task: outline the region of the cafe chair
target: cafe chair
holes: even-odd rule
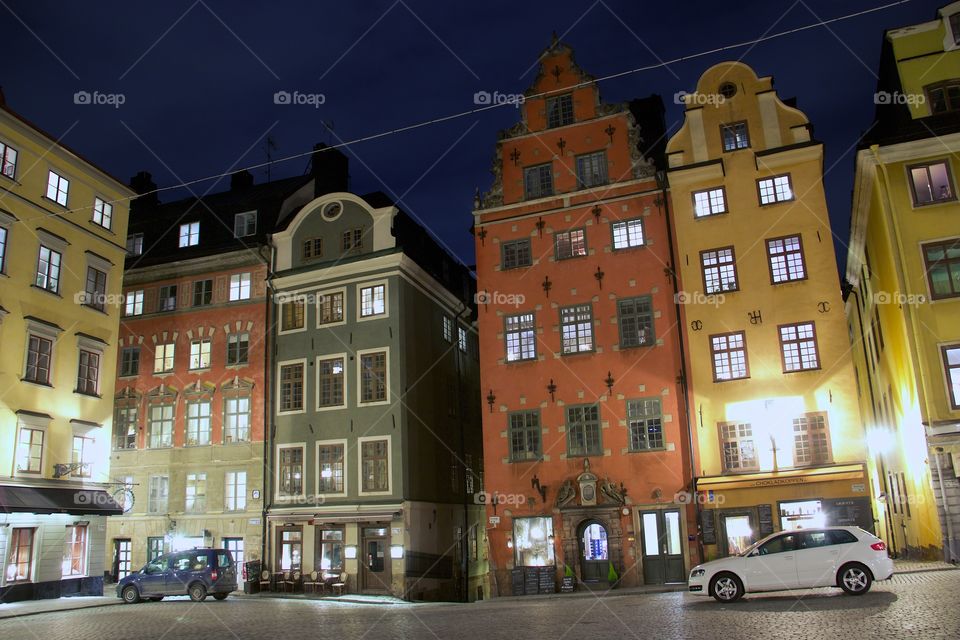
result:
[[[271,575],[268,570],[262,570],[259,581],[259,586],[261,591],[269,591],[272,584]]]
[[[347,578],[347,572],[343,572],[337,577],[337,581],[332,583],[330,586],[332,590],[334,595],[341,596],[343,595],[345,590]]]
[[[295,591],[299,582],[301,578],[301,572],[298,570],[291,573],[286,573],[284,579],[285,591],[288,584],[291,591]]]
[[[303,583],[302,583],[305,594],[306,593],[308,586],[315,594],[318,583],[318,572],[314,570],[310,574],[308,579],[304,579]]]

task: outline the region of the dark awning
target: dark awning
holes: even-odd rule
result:
[[[122,515],[122,508],[107,491],[102,490],[62,487],[33,487],[0,485],[0,513],[24,513],[47,514],[60,513],[74,515]]]

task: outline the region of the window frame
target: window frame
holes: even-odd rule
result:
[[[128,234],[125,246],[127,255],[132,256],[139,256],[143,254],[144,233],[140,232]]]
[[[597,457],[604,456],[602,416],[599,403],[589,403],[585,404],[567,405],[564,409],[564,428],[566,443],[566,451],[568,459],[576,457]],[[596,411],[596,421],[584,419],[581,423],[571,419],[571,412],[581,411],[585,413],[588,409]],[[584,442],[584,448],[573,450],[572,439],[578,427],[583,429],[582,437]],[[592,434],[590,430],[595,425],[596,433],[596,448],[591,448],[589,441]]]
[[[356,364],[357,407],[366,407],[390,404],[391,400],[390,377],[390,368],[391,364],[390,353],[390,347],[384,346],[355,351]],[[369,355],[383,352],[385,355],[384,378],[385,398],[381,400],[363,401],[363,357]]]
[[[535,200],[554,196],[556,192],[553,175],[552,166],[552,161],[526,166],[523,169],[524,200]],[[536,178],[537,182],[535,191],[533,188],[534,171],[537,171]],[[543,177],[547,178],[546,183]]]
[[[956,365],[951,365],[949,359],[949,352],[956,350],[960,358],[960,342],[939,345],[939,349],[941,357],[942,370],[946,387],[946,395],[951,411],[960,411],[960,362]],[[951,372],[956,369],[958,381],[956,391],[953,386]]]
[[[809,276],[803,248],[802,233],[798,233],[764,239],[769,274],[770,278],[770,284],[774,286],[807,280]],[[783,268],[787,275],[787,279],[777,280],[775,274],[774,255],[779,255],[783,257]],[[789,256],[798,255],[802,272],[802,277],[791,277],[794,275]],[[781,253],[775,254],[771,253],[771,243],[780,242],[784,245]],[[796,239],[798,249],[788,251],[786,242]]]
[[[618,344],[620,350],[655,346],[657,342],[655,325],[656,317],[656,313],[653,304],[653,296],[648,294],[646,295],[634,296],[616,299],[618,334]],[[648,316],[649,322],[649,337],[645,340],[636,344],[625,344],[624,335],[625,335],[623,322],[625,317],[637,318],[638,328],[644,316]],[[649,306],[649,312],[641,312],[635,311],[628,316],[625,316],[623,306],[626,303],[632,303],[636,304],[644,300]]]
[[[611,247],[614,252],[623,251],[642,248],[648,245],[647,240],[645,224],[642,217],[637,217],[621,220],[616,220],[610,223],[611,236]],[[631,228],[634,224],[639,225],[641,244],[632,244],[631,237]],[[617,232],[620,225],[624,225],[624,231],[627,244],[624,246],[617,246]]]
[[[69,202],[70,179],[49,167],[44,198],[49,201],[66,208]],[[57,180],[56,185],[52,184],[54,176]],[[51,188],[55,196],[51,198]],[[61,193],[63,201],[61,203]]]
[[[541,413],[539,409],[529,409],[509,412],[507,416],[507,426],[506,433],[509,459],[510,463],[537,462],[543,459],[543,442]],[[522,450],[523,454],[518,456],[517,439],[518,434],[523,444]],[[523,418],[523,424],[518,426],[514,422],[514,418]],[[528,418],[535,417],[536,424],[530,424]],[[535,443],[531,443],[531,438],[535,434]],[[532,451],[529,445],[534,444]]]
[[[123,313],[124,317],[136,317],[144,314],[144,309],[145,289],[139,289],[130,291],[124,294],[124,308]]]
[[[777,326],[777,331],[782,368],[782,373],[799,373],[807,371],[816,371],[821,369],[821,363],[815,321],[811,320],[792,323],[781,324]],[[802,353],[803,345],[812,341],[816,366],[804,366]],[[799,368],[787,369],[787,351],[788,345],[797,345],[797,358],[800,363]],[[809,326],[812,332],[812,338],[800,338],[800,329]],[[794,329],[797,338],[784,339],[783,329]]]
[[[91,222],[109,231],[112,230],[113,212],[113,204],[98,196],[95,196],[91,217]],[[100,219],[98,222],[98,213]]]
[[[722,421],[718,423],[717,434],[720,446],[720,460],[723,474],[751,472],[759,471],[759,460],[755,429],[750,422]],[[735,444],[739,466],[731,468],[728,463],[725,444]],[[754,463],[748,467],[743,464],[743,451],[742,442],[750,442],[753,453],[752,458],[747,458]],[[728,435],[731,428],[735,431],[734,438],[724,434],[726,429]],[[742,426],[749,429],[749,434],[741,435]]]
[[[559,307],[558,312],[559,328],[561,344],[561,355],[575,355],[585,353],[594,353],[596,350],[595,319],[592,302],[587,302]],[[580,348],[581,344],[580,327],[584,323],[577,318],[580,312],[588,307],[590,317],[588,322],[586,323],[589,328],[589,333],[590,349],[585,349]],[[575,326],[576,334],[577,350],[567,350],[564,329],[567,326]],[[564,313],[573,309],[573,322],[564,322]]]
[[[792,418],[791,425],[791,430],[793,449],[793,458],[792,463],[795,468],[801,468],[833,464],[833,458],[832,442],[827,411],[814,411],[806,412]],[[805,432],[809,450],[814,453],[818,448],[814,443],[815,431],[822,431],[825,455],[821,458],[812,453],[808,462],[799,462],[799,452],[798,441],[801,433],[798,429],[799,421],[804,421],[806,426]],[[814,425],[814,420],[818,420],[822,427]]]
[[[292,415],[306,413],[306,406],[307,360],[305,358],[280,361],[276,363],[277,376],[277,406],[276,410],[278,415]],[[299,407],[284,409],[284,400],[283,389],[284,385],[283,372],[284,368],[300,366],[301,373],[299,382],[300,384],[300,402]]]
[[[48,387],[53,387],[53,375],[55,356],[55,350],[58,334],[52,334],[45,331],[38,331],[28,328],[26,333],[24,365],[22,381]],[[46,368],[41,368],[41,358],[46,355]],[[31,349],[33,340],[37,341],[37,349]],[[47,345],[46,354],[40,348],[43,344]],[[39,374],[41,370],[45,371],[45,377],[41,378]],[[35,361],[31,366],[31,353],[35,353],[33,357]],[[35,375],[31,377],[30,372],[32,367],[35,371]]]
[[[199,245],[200,223],[199,219],[194,221],[187,222],[179,224],[178,249],[187,248]]]
[[[11,527],[4,562],[4,576],[5,584],[15,584],[30,583],[34,581],[35,572],[37,561],[36,555],[37,549],[36,540],[38,527]],[[29,536],[29,544],[25,545],[20,541],[26,531]],[[9,570],[12,565],[17,567],[13,578],[9,578]],[[25,563],[21,561],[23,547],[26,548],[27,559]],[[21,573],[19,569],[22,564],[26,564],[26,570],[23,577],[19,577]],[[16,556],[11,553],[15,550],[17,551]],[[14,537],[18,541],[13,544]]]
[[[538,357],[537,348],[537,336],[536,311],[505,315],[503,319],[503,328],[505,355],[505,363],[537,361]],[[528,330],[530,334],[532,355],[524,357],[524,335]],[[510,342],[513,335],[517,335],[517,344],[519,357],[511,358]],[[525,327],[523,318],[529,315],[529,328]],[[511,328],[511,322],[515,318],[517,322],[516,328]]]
[[[278,335],[283,335],[307,331],[307,300],[304,296],[298,295],[293,296],[286,297],[277,305],[279,318]],[[286,324],[290,319],[290,311],[291,307],[294,311],[293,318],[294,322],[299,315],[299,325],[293,325],[287,328]]]
[[[256,210],[253,210],[234,214],[233,238],[238,239],[256,235],[258,226],[258,216]],[[242,221],[244,233],[238,234],[238,224]],[[252,231],[248,231],[249,222],[252,218],[253,223],[252,226]]]
[[[544,113],[546,129],[554,129],[570,125],[576,122],[573,98],[572,92],[546,98],[544,102]],[[557,107],[557,122],[552,121],[552,114],[554,111],[554,107]]]
[[[328,439],[316,441],[315,446],[316,455],[315,456],[316,463],[315,474],[315,494],[332,497],[345,497],[348,493],[348,474],[347,461],[349,452],[347,439]],[[325,447],[340,447],[340,478],[341,486],[340,491],[322,491],[321,465],[324,460],[321,456],[321,450]]]
[[[174,445],[174,435],[176,424],[176,402],[161,401],[148,404],[146,444],[146,449],[171,449]],[[169,423],[169,435],[165,434],[163,427]],[[155,418],[155,410],[160,410],[160,419]],[[158,425],[161,429],[159,433],[154,433]],[[168,409],[171,417],[165,417]]]
[[[240,367],[249,365],[250,339],[250,333],[245,331],[227,333],[226,348],[226,358],[225,362],[227,367]],[[243,342],[247,343],[245,347],[240,347]]]
[[[39,425],[18,420],[16,435],[16,446],[14,451],[13,476],[24,475],[38,477],[42,476],[46,454],[47,434],[47,428]],[[30,431],[30,438],[27,446],[31,449],[27,454],[26,459],[28,463],[26,468],[20,468],[19,463],[21,459],[21,447],[25,444],[20,440],[24,431]],[[40,455],[38,459],[37,468],[33,470],[32,461],[34,457],[32,453],[32,447],[38,446],[35,437],[39,437]]]
[[[223,445],[251,442],[252,420],[252,397],[249,393],[237,392],[230,392],[224,394],[222,406],[223,410],[222,437]],[[246,425],[244,429],[247,437],[241,438],[240,417],[246,415]],[[240,405],[242,401],[246,401],[246,411],[240,411]],[[232,401],[237,404],[236,411],[232,411],[230,405]],[[235,420],[236,424],[230,425]]]
[[[699,256],[700,268],[704,294],[709,295],[726,294],[740,291],[736,257],[735,245],[729,245],[727,246],[717,247],[703,250],[699,252]],[[734,288],[723,288],[724,279],[721,277],[724,269],[728,264],[731,267],[734,284]],[[722,288],[716,289],[712,289],[708,284],[707,274],[708,270],[716,270],[716,279]],[[715,254],[716,264],[709,266],[705,264],[704,259],[709,254]],[[729,262],[720,262],[720,252],[729,251]]]
[[[745,119],[728,123],[722,123],[719,125],[721,140],[721,147],[724,154],[751,148],[752,142],[748,123]],[[730,129],[734,130],[734,147],[727,149],[725,132]],[[737,139],[735,128],[742,125],[744,131],[746,142],[744,145],[740,145]]]
[[[578,190],[587,189],[608,185],[610,182],[609,178],[608,161],[606,149],[601,149],[590,152],[583,153],[575,156],[574,161],[576,176]],[[602,167],[602,175],[599,181],[590,180],[588,181],[584,180],[581,173],[582,163],[585,164],[589,160],[592,165],[598,157],[602,160],[597,166]]]
[[[191,340],[188,367],[188,371],[201,371],[210,370],[212,363],[212,355],[213,351],[212,346],[213,342],[211,338],[198,338]]]
[[[248,474],[246,469],[229,469],[224,471],[224,512],[230,513],[246,511],[248,499],[247,498]],[[242,475],[243,479],[242,484],[236,481]],[[232,474],[234,482],[229,481]],[[231,508],[231,499],[234,505]],[[242,485],[242,494],[240,489]]]
[[[385,435],[363,436],[357,438],[358,474],[358,495],[362,496],[391,495],[393,491],[392,462],[393,464],[392,447],[392,436],[389,434]],[[386,462],[386,469],[387,489],[383,489],[365,490],[363,474],[364,466],[364,444],[376,441],[384,441],[387,443],[385,456]],[[380,460],[379,456],[373,460]]]
[[[212,400],[208,397],[196,397],[185,400],[184,425],[184,447],[208,446],[213,444],[213,413]],[[195,407],[197,415],[191,415]],[[202,410],[205,406],[206,415]],[[201,428],[205,423],[205,429]],[[195,432],[196,437],[192,438]]]
[[[301,242],[301,261],[308,262],[323,258],[324,254],[324,236],[316,236],[307,238]]]
[[[533,265],[532,252],[532,243],[530,238],[519,238],[500,242],[500,251],[501,257],[500,266],[500,270],[504,271],[529,267]],[[508,258],[508,248],[513,248],[515,259],[511,262]],[[520,261],[523,254],[521,247],[525,247],[526,261]]]
[[[694,220],[700,220],[714,217],[729,213],[729,202],[726,195],[725,186],[722,185],[717,187],[712,187],[704,189],[696,190],[691,193],[691,200]],[[711,212],[701,215],[698,214],[697,195],[706,195],[708,206]],[[712,194],[718,191],[721,195],[723,206],[722,210],[716,211],[713,210],[713,199]]]
[[[178,295],[178,283],[164,284],[158,287],[156,312],[161,313],[174,311],[177,309]]]
[[[131,398],[116,397],[114,405],[114,416],[112,440],[112,450],[119,451],[136,450],[138,446],[139,422],[139,403]]]
[[[191,472],[184,475],[184,513],[189,514],[200,514],[207,513],[208,502],[207,504],[209,483],[206,472]],[[193,500],[193,504],[191,507],[190,500],[192,496]],[[193,478],[193,488],[191,485],[191,478]],[[191,487],[193,490],[193,495],[191,496]]]
[[[229,285],[229,302],[235,302],[244,301],[252,299],[252,272],[239,272],[230,275]]]
[[[955,248],[960,249],[960,237],[926,242],[920,244],[921,257],[924,267],[926,281],[931,300],[948,300],[960,297],[960,288],[953,292],[953,280],[950,276],[952,265],[960,273],[960,255],[956,258],[949,258],[947,254],[949,250]],[[945,294],[936,293],[932,276],[934,268],[941,265],[946,265],[947,280],[952,292]],[[928,250],[942,248],[944,255],[944,259],[931,261],[928,256]]]
[[[34,282],[34,287],[47,291],[56,295],[60,295],[64,259],[64,255],[61,249],[53,247],[41,240],[38,248]],[[46,260],[42,258],[44,250],[49,254]],[[41,272],[41,265],[46,262],[46,268]],[[56,256],[56,261],[52,260]],[[41,284],[41,279],[45,283]],[[49,285],[53,283],[52,287]]]
[[[347,302],[346,287],[331,289],[317,292],[315,308],[316,312],[316,329],[327,328],[346,324],[348,312],[347,307]],[[340,295],[340,318],[337,320],[323,321],[324,314],[326,310],[325,303],[328,296],[333,300],[336,295]],[[330,304],[331,310],[333,310],[333,303]]]
[[[169,513],[170,483],[170,479],[169,475],[157,474],[151,474],[148,478],[147,513],[151,515]]]
[[[118,368],[118,377],[138,377],[140,372],[141,352],[141,347],[137,345],[135,346],[129,346],[121,347],[120,352],[120,365]],[[135,354],[135,357],[132,356],[128,358],[128,354]]]
[[[948,158],[947,158],[905,165],[905,169],[910,190],[911,200],[911,204],[914,209],[945,204],[957,201],[957,197],[956,184],[953,175],[951,164]],[[951,196],[943,199],[934,199],[929,202],[918,202],[917,197],[916,185],[913,178],[913,170],[922,168],[925,169],[928,177],[930,176],[930,167],[941,164],[945,166],[948,187],[951,189]]]
[[[61,567],[61,578],[68,579],[88,576],[89,529],[87,524],[80,524],[72,523],[65,526],[65,534],[64,555]],[[79,569],[73,568],[78,563]],[[70,568],[66,570],[69,562]],[[79,532],[83,534],[78,536]]]
[[[746,334],[744,330],[726,332],[708,335],[710,349],[712,374],[714,383],[720,383],[746,379],[750,378],[749,356],[747,347]],[[740,376],[725,378],[718,377],[716,355],[722,353],[730,354],[735,351],[743,351],[743,365],[744,375]],[[735,349],[729,349],[729,338],[732,336],[740,336],[742,341],[742,347]],[[717,350],[714,340],[717,338],[727,338],[727,348],[721,350]],[[733,368],[729,354],[727,364],[732,374]]]
[[[363,322],[380,319],[388,318],[390,314],[390,289],[388,280],[384,279],[382,280],[362,282],[356,285],[356,322]],[[375,291],[378,287],[383,287],[383,310],[377,314],[376,309],[376,298],[375,293],[371,294],[372,313],[364,314],[364,291],[367,290]]]
[[[213,302],[213,293],[214,287],[212,278],[193,280],[192,293],[192,307],[195,308],[210,306]]]
[[[628,449],[628,453],[635,453],[666,450],[666,441],[663,416],[663,403],[659,397],[639,397],[625,400],[625,409]],[[650,446],[650,430],[651,424],[654,420],[658,422],[660,444],[656,446]],[[653,413],[632,414],[631,407],[645,407],[647,403],[655,403],[658,411]],[[636,448],[634,444],[641,439],[634,437],[636,427],[642,428],[642,439],[646,446]]]
[[[586,230],[585,226],[565,229],[554,233],[554,256],[556,261],[562,261],[589,257],[589,248]],[[581,235],[582,253],[574,253],[575,244],[574,236],[577,232]],[[568,256],[561,251],[561,236],[566,236],[566,244],[569,251]]]
[[[315,370],[316,388],[316,405],[315,410],[319,412],[343,409],[347,408],[349,394],[347,382],[348,376],[348,354],[344,352],[332,354],[324,354],[316,356]],[[341,401],[337,404],[322,404],[322,384],[324,377],[321,373],[321,367],[323,362],[340,360],[341,364],[342,370],[339,376]]]
[[[75,390],[73,392],[94,397],[100,397],[101,378],[103,351],[102,349],[90,348],[86,346],[80,346],[78,349],[78,364]]]
[[[0,176],[16,181],[17,168],[19,157],[19,150],[5,142],[4,140],[0,140]],[[12,171],[8,172],[6,167],[12,167]],[[9,157],[12,151],[12,161]]]
[[[306,481],[305,471],[306,469],[306,442],[276,444],[275,487],[275,500],[282,501],[292,498],[298,498],[305,499]],[[300,489],[299,493],[286,493],[282,492],[282,478],[285,474],[284,468],[288,465],[283,460],[283,452],[287,450],[300,450]],[[290,463],[291,479],[295,473],[296,462],[294,461]]]
[[[756,185],[759,207],[766,207],[788,202],[792,202],[796,200],[796,194],[792,182],[792,175],[788,173],[772,175],[756,179]],[[787,186],[790,192],[790,198],[780,198],[777,188],[777,179],[786,178],[787,182]],[[772,185],[774,200],[767,202],[763,202],[763,196],[762,183],[770,181]]]

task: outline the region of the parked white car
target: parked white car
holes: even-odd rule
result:
[[[738,555],[724,558],[698,565],[692,569],[689,579],[689,592],[700,595],[711,595],[720,602],[735,602],[746,593],[835,586],[852,595],[862,595],[869,590],[873,581],[889,579],[893,573],[893,562],[888,556],[885,543],[874,535],[858,527],[827,527],[775,533],[755,543]]]

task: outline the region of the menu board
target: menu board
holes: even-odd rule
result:
[[[511,584],[512,588],[511,591],[512,595],[524,595],[524,571],[522,567],[520,568],[516,568],[511,571]]]
[[[563,593],[567,593],[575,591],[575,578],[572,576],[564,576],[562,579],[560,590]]]
[[[538,588],[539,593],[554,593],[556,589],[555,582],[555,570],[553,566],[547,566],[543,567],[540,567],[539,575]]]
[[[872,533],[874,532],[874,524],[870,499],[866,497],[829,499],[822,500],[821,507],[826,516],[827,523],[836,526],[858,526]]]
[[[707,544],[711,545],[717,543],[715,520],[715,512],[711,509],[705,509],[700,512],[700,521],[702,540],[703,544]]]
[[[524,594],[529,595],[538,593],[539,583],[539,567],[524,567]]]
[[[757,506],[758,512],[759,538],[762,538],[773,533],[774,529],[773,514],[772,506],[769,504],[762,504]]]

